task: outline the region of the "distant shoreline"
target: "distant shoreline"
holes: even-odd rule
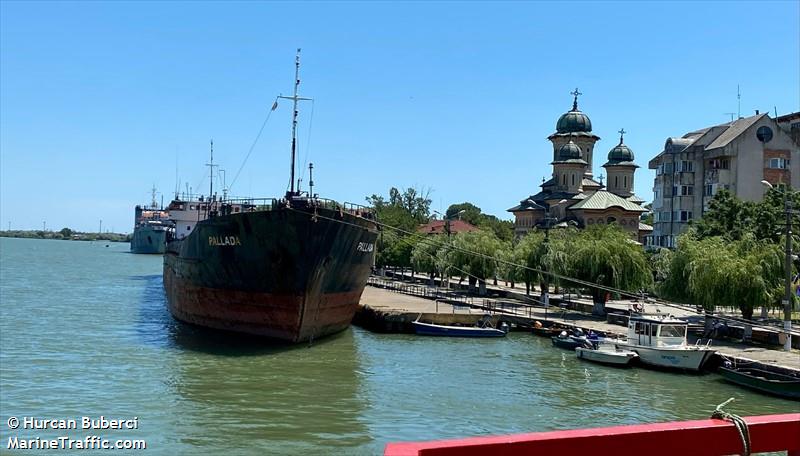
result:
[[[121,242],[130,242],[131,238],[131,234],[115,233],[87,233],[75,231],[65,228],[58,231],[28,230],[0,230],[0,237],[15,238],[38,239],[66,240],[81,241],[98,241]]]

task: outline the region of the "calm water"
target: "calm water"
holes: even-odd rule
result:
[[[129,255],[127,244],[11,239],[0,239],[0,453],[11,435],[28,438],[86,435],[80,431],[8,430],[8,417],[73,418],[81,416],[139,418],[138,431],[93,431],[102,437],[146,439],[149,454],[380,454],[387,441],[422,440],[494,433],[510,433],[708,417],[715,405],[733,396],[737,401],[727,409],[741,415],[798,412],[798,403],[763,396],[726,384],[716,375],[690,376],[637,369],[621,370],[579,362],[572,353],[552,348],[547,340],[518,332],[500,340],[432,339],[401,335],[378,335],[356,328],[306,347],[273,347],[255,339],[235,338],[175,323],[166,310],[161,278],[161,256]]]

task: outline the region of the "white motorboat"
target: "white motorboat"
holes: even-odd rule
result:
[[[597,349],[593,349],[582,347],[575,348],[576,356],[581,359],[604,364],[620,366],[627,366],[638,356],[636,352],[612,346],[606,346],[602,343]]]
[[[714,354],[715,350],[706,345],[688,345],[686,339],[688,323],[665,314],[649,315],[632,313],[629,320],[627,340],[615,342],[616,347],[632,351],[636,353],[642,363],[657,367],[690,371],[699,371],[707,360]]]

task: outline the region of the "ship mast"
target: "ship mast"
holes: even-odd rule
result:
[[[300,81],[299,75],[300,61],[300,49],[298,47],[295,62],[296,69],[295,76],[294,93],[291,97],[279,95],[279,98],[288,99],[293,101],[292,139],[291,148],[290,181],[290,189],[289,196],[295,196],[295,168],[297,143],[296,138],[298,111],[298,101],[309,100],[312,99],[298,96],[298,92]]]
[[[213,164],[213,139],[211,139],[210,144],[210,162],[206,164],[210,169],[210,190],[208,199],[211,200],[213,196],[213,189],[214,171],[214,167],[219,166]]]
[[[156,199],[156,188],[154,184],[151,190],[152,194],[151,199],[151,208],[155,208],[158,207]]]

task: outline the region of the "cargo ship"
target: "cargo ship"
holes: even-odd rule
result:
[[[156,190],[154,186],[152,190],[152,200],[149,206],[137,205],[135,208],[135,221],[130,250],[136,254],[162,254],[165,252],[167,231],[172,225],[168,214],[156,201]]]
[[[290,190],[281,198],[241,199],[224,197],[219,200],[213,192],[213,177],[208,190],[210,197],[191,203],[176,199],[167,207],[176,224],[169,231],[163,271],[164,284],[169,310],[177,320],[201,326],[250,334],[294,343],[308,341],[344,330],[351,322],[373,265],[378,228],[374,215],[368,208],[351,204],[342,204],[319,197],[313,193],[313,180],[309,180],[310,192],[302,192],[295,184],[296,131],[299,101],[306,99],[299,96],[299,49],[295,63],[294,96],[279,97],[293,101]],[[210,165],[213,175],[213,146]]]

